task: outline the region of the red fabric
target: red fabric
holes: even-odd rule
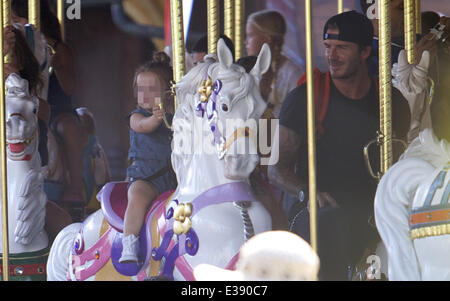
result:
[[[315,122],[317,139],[324,134],[323,122],[325,118],[327,111],[330,95],[330,81],[331,79],[330,72],[322,73],[319,69],[315,68],[313,77],[314,79],[314,92],[315,114],[316,119]],[[307,79],[307,75],[305,72],[298,81],[297,85],[299,86],[306,83]],[[379,84],[378,80],[373,78],[374,84],[379,92]]]
[[[319,69],[315,68],[313,77],[314,79],[314,92],[315,114],[315,118],[316,134],[319,139],[324,133],[324,129],[322,123],[325,118],[327,111],[330,95],[330,72],[322,73]],[[299,86],[306,83],[307,79],[307,75],[306,73],[301,76],[298,82]]]

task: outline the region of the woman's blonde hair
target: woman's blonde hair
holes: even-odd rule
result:
[[[248,18],[247,22],[252,23],[256,28],[260,32],[271,37],[271,44],[272,56],[271,69],[263,76],[262,81],[268,83],[268,85],[264,84],[260,85],[263,98],[267,101],[271,92],[271,84],[276,81],[276,79],[278,72],[281,67],[283,58],[282,53],[287,27],[285,19],[282,14],[274,10],[263,10],[251,14]]]
[[[281,46],[284,44],[284,40],[287,29],[286,21],[282,15],[278,11],[272,10],[264,10],[250,14],[247,21],[253,23],[258,30],[262,33],[271,36],[274,45],[277,44]]]

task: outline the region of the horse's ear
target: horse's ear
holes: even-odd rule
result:
[[[255,66],[253,68],[250,73],[258,79],[258,81],[261,79],[262,75],[266,73],[268,70],[271,64],[271,52],[269,46],[265,43],[262,47],[257,59]]]
[[[218,58],[221,66],[226,67],[224,68],[229,69],[233,63],[233,56],[230,50],[227,46],[223,39],[220,39],[218,42],[217,48],[218,54]]]

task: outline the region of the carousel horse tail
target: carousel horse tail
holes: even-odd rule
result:
[[[421,279],[419,264],[414,247],[413,242],[410,237],[410,229],[409,224],[410,212],[417,189],[422,182],[427,178],[434,169],[432,165],[421,159],[411,158],[409,159],[401,160],[388,170],[381,180],[378,187],[375,199],[375,217],[377,228],[389,255],[388,278],[395,281],[399,280],[402,281],[409,280],[416,281]]]
[[[74,223],[64,228],[57,236],[53,244],[49,254],[47,265],[47,281],[66,281],[67,279],[69,264],[70,256],[73,246],[73,242],[83,225],[82,223]]]

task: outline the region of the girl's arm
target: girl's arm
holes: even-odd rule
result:
[[[71,95],[75,92],[76,84],[76,78],[74,60],[74,56],[72,50],[64,43],[62,42],[57,44],[55,51],[56,51],[55,55],[52,58],[52,67],[53,67],[61,87],[66,94]]]
[[[130,121],[130,125],[131,129],[138,133],[148,134],[154,132],[160,125],[163,119],[165,112],[158,107],[160,106],[155,106],[153,109],[153,116],[146,117],[139,113],[135,113],[131,115]]]

